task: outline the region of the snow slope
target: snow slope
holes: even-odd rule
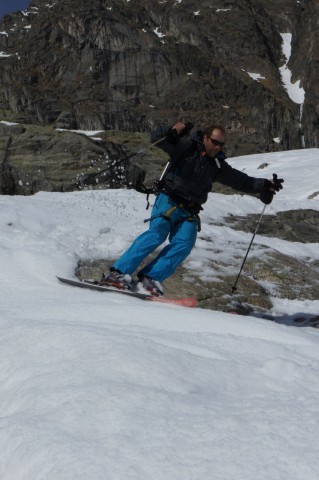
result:
[[[144,227],[145,197],[132,191],[111,190],[68,193],[40,193],[31,197],[0,197],[1,214],[0,259],[1,316],[0,359],[0,480],[212,480],[317,480],[319,467],[317,432],[319,420],[319,333],[316,329],[291,327],[251,317],[245,317],[198,309],[193,310],[159,304],[151,304],[116,294],[87,291],[58,284],[54,275],[72,276],[79,258],[115,258]],[[298,208],[319,209],[317,179],[319,150],[303,151],[241,157],[230,160],[233,165],[255,176],[270,177],[274,171],[285,178],[285,187],[267,209],[268,213]],[[251,235],[214,224],[230,212],[243,214],[261,212],[262,204],[252,197],[211,194],[203,215],[203,230],[187,265],[209,278],[215,273],[204,267],[208,251],[206,237],[212,238],[214,246],[224,255],[241,245],[247,247]],[[275,249],[302,257],[319,258],[318,244],[300,244],[275,240]],[[276,304],[275,313],[319,312],[319,302],[293,302],[283,299]],[[256,244],[270,242],[269,238],[256,236]],[[264,162],[270,164],[265,170],[257,169]]]

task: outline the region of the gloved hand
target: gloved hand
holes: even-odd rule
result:
[[[284,181],[284,179],[278,179],[277,174],[273,174],[273,180],[271,182],[273,185],[272,189],[273,188],[275,190],[274,194],[283,188],[282,184]]]
[[[274,179],[270,180],[265,179],[263,189],[260,195],[260,200],[265,204],[269,204],[273,201],[273,196],[283,188],[282,184],[284,181],[284,179],[278,179],[277,174],[273,174],[273,178]]]

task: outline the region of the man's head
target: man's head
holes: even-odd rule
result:
[[[225,131],[223,127],[218,125],[215,125],[210,127],[204,132],[203,143],[205,147],[206,154],[209,156],[214,157],[220,152],[225,143]]]

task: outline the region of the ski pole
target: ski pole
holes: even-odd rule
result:
[[[265,204],[261,213],[260,217],[258,221],[253,235],[250,243],[243,261],[239,272],[235,282],[232,288],[232,294],[236,291],[238,282],[242,271],[248,256],[248,254],[249,252],[259,227],[263,216],[267,205]]]

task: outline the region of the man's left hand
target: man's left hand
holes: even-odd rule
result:
[[[269,185],[269,190],[276,194],[276,192],[278,192],[282,189],[283,189],[282,183],[284,183],[284,179],[278,179],[277,174],[273,174],[273,179],[269,181],[271,185]]]
[[[272,203],[273,196],[283,188],[282,183],[285,181],[282,179],[278,179],[277,174],[273,174],[273,179],[271,180],[267,180],[267,178],[264,182],[264,186],[263,190],[260,195],[260,199],[263,203],[268,204]]]

